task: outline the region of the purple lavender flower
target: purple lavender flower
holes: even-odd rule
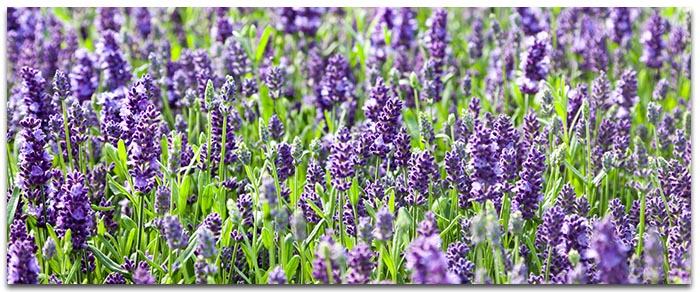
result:
[[[280,91],[283,86],[285,81],[283,74],[282,67],[278,66],[273,67],[269,68],[265,75],[264,81],[266,85],[270,91],[270,96],[273,100],[277,99],[281,97],[281,91]]]
[[[205,225],[207,229],[211,231],[214,237],[214,241],[216,242],[221,234],[222,222],[221,216],[218,213],[215,212],[208,214],[204,221],[204,225]]]
[[[430,236],[418,236],[411,242],[406,253],[406,269],[411,271],[411,279],[414,284],[458,284],[460,281],[459,277],[450,270],[447,257],[441,248],[441,240],[439,235],[435,234]]]
[[[20,149],[17,163],[19,168],[18,179],[18,184],[24,193],[30,203],[36,206],[43,205],[41,198],[42,191],[49,179],[47,172],[50,170],[52,157],[45,148],[47,138],[41,129],[41,121],[28,115],[19,124],[24,128],[22,134],[24,141]]]
[[[7,284],[38,284],[39,271],[41,270],[35,255],[38,249],[33,236],[27,234],[25,222],[26,218],[16,219],[10,227],[10,234],[8,251],[7,256]]]
[[[446,55],[446,47],[449,40],[447,33],[447,11],[443,9],[437,9],[430,18],[426,21],[426,25],[429,27],[429,31],[426,37],[426,43],[428,44],[430,65],[426,66],[431,70],[432,75],[430,79],[434,88],[434,92],[431,94],[426,96],[426,98],[432,98],[436,102],[440,102],[443,86],[442,79]]]
[[[620,44],[631,38],[633,34],[633,30],[629,8],[623,7],[615,7],[611,9],[610,17],[607,24],[612,31],[611,38],[613,42]]]
[[[200,227],[197,231],[197,247],[196,252],[200,255],[204,256],[205,258],[210,259],[216,256],[217,251],[216,246],[216,240],[213,232],[209,228],[205,227]]]
[[[155,284],[155,279],[150,273],[148,270],[148,265],[141,265],[139,264],[137,269],[133,272],[132,276],[132,280],[134,284],[141,285],[151,285]]]
[[[118,7],[101,7],[96,9],[97,16],[95,19],[95,24],[99,32],[110,30],[117,32],[121,29],[121,25],[123,24],[124,20],[124,16],[120,12]]]
[[[520,68],[522,74],[516,81],[522,93],[527,94],[533,94],[538,92],[538,83],[546,78],[549,72],[551,44],[549,35],[545,32],[541,32],[534,36],[528,37],[526,44],[528,47],[527,51],[522,51],[520,58],[521,61]]]
[[[570,183],[566,183],[562,188],[556,201],[556,205],[563,209],[564,213],[569,214],[574,213],[574,209],[576,200],[576,194],[573,188]]]
[[[475,200],[482,202],[489,198],[486,196],[493,185],[497,183],[498,179],[503,173],[498,160],[499,156],[499,151],[496,137],[490,128],[488,128],[480,122],[476,122],[474,131],[470,137],[467,146],[467,152],[470,153],[471,159],[468,165],[468,169],[472,170],[470,177],[471,185],[470,197]]]
[[[325,69],[325,73],[318,87],[314,89],[316,96],[315,104],[318,108],[320,114],[322,115],[324,110],[330,110],[337,104],[353,99],[354,84],[351,81],[350,68],[346,59],[341,54],[335,54],[329,58],[328,63]]]
[[[587,256],[594,258],[598,268],[601,283],[606,284],[624,284],[628,282],[628,275],[627,254],[628,250],[620,241],[615,232],[610,216],[606,216],[602,221],[597,224],[593,233],[591,240],[591,247],[587,252]]]
[[[227,9],[229,8],[217,8],[217,17],[215,26],[212,28],[212,32],[215,37],[216,41],[222,43],[226,42],[228,38],[232,36],[233,30],[234,29],[231,17],[226,17]]]
[[[45,92],[46,82],[40,71],[27,67],[22,67],[21,71],[22,83],[21,92],[23,101],[26,106],[26,116],[38,119],[41,123],[42,129],[48,128],[49,119],[53,112],[53,108],[50,102],[50,96]]]
[[[178,217],[174,215],[166,215],[163,220],[162,226],[164,235],[167,241],[168,246],[172,249],[183,249],[187,246],[189,238],[187,231],[183,229],[182,225]]]
[[[365,284],[369,283],[372,270],[374,269],[376,262],[372,260],[375,254],[365,243],[360,243],[354,247],[348,254],[348,264],[349,272],[346,277],[348,284]]]
[[[372,234],[373,234],[376,239],[382,241],[387,241],[392,239],[394,230],[393,231],[393,226],[394,216],[389,210],[386,205],[379,209],[375,216],[375,228]]]
[[[682,26],[674,26],[671,31],[669,35],[668,44],[668,52],[669,56],[676,56],[680,55],[684,53],[687,46],[689,40],[688,31]]]
[[[284,135],[284,126],[282,122],[276,114],[273,114],[270,118],[268,122],[268,129],[270,133],[272,138],[278,141],[281,141],[281,139]]]
[[[279,21],[277,24],[277,28],[289,34],[293,34],[300,33],[305,36],[314,37],[322,22],[322,15],[326,12],[327,8],[313,8],[315,7],[297,8],[285,7],[279,9]]]
[[[475,266],[472,262],[466,259],[467,254],[469,250],[468,246],[462,242],[455,242],[449,244],[447,251],[446,256],[448,260],[449,269],[452,273],[456,274],[459,278],[459,284],[468,284],[472,282],[474,276],[474,272]]]
[[[328,230],[326,235],[322,236],[319,243],[316,248],[315,257],[312,263],[312,276],[323,284],[341,284],[340,266],[344,263],[346,255],[345,249],[341,244],[337,243],[333,240],[331,230]]]
[[[335,142],[332,147],[330,156],[326,167],[330,170],[330,174],[332,178],[332,185],[337,189],[341,191],[345,191],[349,189],[352,183],[348,178],[352,178],[355,173],[354,167],[356,156],[351,140],[350,133],[347,128],[341,128],[336,135]]]
[[[154,209],[156,213],[162,215],[166,213],[170,208],[170,204],[171,194],[170,189],[166,186],[160,186],[156,188],[155,197]]]
[[[294,160],[291,153],[292,150],[289,144],[283,142],[277,145],[277,155],[276,159],[275,164],[277,168],[277,173],[278,179],[282,182],[293,175],[295,171],[295,167]]]
[[[611,88],[610,82],[607,77],[604,71],[600,71],[599,76],[593,81],[590,101],[593,108],[597,108],[603,106],[607,106],[609,102],[610,94],[610,86]]]
[[[472,24],[472,30],[473,28],[472,34],[469,38],[468,44],[467,44],[471,59],[479,59],[482,55],[484,43],[483,28],[483,22],[477,18]]]
[[[99,57],[99,64],[98,69],[103,71],[103,86],[106,91],[113,91],[125,85],[132,79],[131,68],[119,48],[116,31],[110,30],[104,30],[101,34],[101,38],[96,47],[96,52]]]
[[[252,204],[252,199],[250,195],[246,193],[238,197],[236,204],[236,206],[241,215],[241,217],[244,220],[240,223],[244,226],[252,226],[253,221]]]
[[[105,279],[104,284],[113,285],[121,285],[126,284],[126,280],[122,274],[118,273],[109,273]]]
[[[74,250],[82,250],[86,248],[88,238],[95,233],[95,220],[94,215],[88,195],[85,178],[80,172],[76,171],[67,174],[65,183],[62,190],[63,193],[57,206],[58,214],[56,230],[58,234],[62,236],[69,230],[71,230],[71,240]]]
[[[412,205],[421,205],[427,202],[425,196],[427,194],[430,184],[436,181],[440,178],[439,171],[432,155],[428,150],[414,152],[411,157],[408,178],[408,184],[410,188],[412,198],[409,204]]]
[[[396,150],[394,154],[393,161],[392,165],[396,165],[396,167],[404,167],[409,165],[409,161],[411,156],[411,137],[408,133],[406,127],[401,127],[393,142],[393,145]]]
[[[148,8],[144,7],[139,7],[141,8],[136,8],[135,16],[136,20],[136,24],[137,28],[143,39],[147,39],[152,30],[152,26],[151,21],[152,16]]]
[[[543,17],[541,10],[534,8],[524,7],[520,7],[516,9],[520,19],[522,30],[526,36],[534,36],[543,31],[546,31],[544,19],[540,19]]]
[[[612,92],[612,97],[619,106],[620,104],[620,115],[628,115],[632,107],[636,104],[639,99],[637,95],[637,72],[631,68],[626,69],[620,77],[620,78],[617,82],[616,87],[613,93]]]
[[[665,273],[663,268],[664,262],[664,249],[660,235],[654,227],[648,227],[644,241],[644,249],[643,256],[644,268],[643,272],[646,282],[653,284],[665,283]]]
[[[284,269],[280,268],[282,267],[278,265],[270,271],[268,275],[268,284],[274,284],[281,285],[286,284],[287,280],[286,274]]]
[[[654,68],[660,68],[663,64],[667,57],[665,54],[666,45],[663,39],[663,36],[666,32],[665,20],[660,16],[658,10],[655,10],[653,14],[649,18],[647,25],[647,29],[640,37],[640,43],[643,43],[644,49],[640,61],[645,63],[647,67]]]
[[[542,195],[541,191],[543,186],[543,173],[545,166],[545,155],[534,145],[530,147],[530,148],[522,169],[520,173],[520,179],[516,184],[512,191],[516,194],[513,202],[522,213],[524,219],[531,219],[538,208],[538,204],[542,199]]]

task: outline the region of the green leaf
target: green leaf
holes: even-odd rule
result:
[[[207,185],[209,186],[206,186],[203,193],[201,194],[199,202],[200,204],[201,210],[203,214],[207,214],[207,212],[211,207],[213,204],[213,186],[211,185]]]
[[[259,63],[262,59],[265,49],[269,41],[271,34],[272,36],[273,29],[271,26],[267,26],[263,32],[258,43],[256,50],[256,63]]]
[[[165,273],[165,270],[162,269],[162,267],[151,260],[141,251],[139,249],[138,254],[142,255],[142,256],[150,266],[158,270],[162,273]]]
[[[325,219],[321,219],[317,225],[316,223],[316,225],[312,231],[304,242],[304,246],[308,246],[308,245],[311,241],[315,241],[317,240],[316,237],[317,233],[320,231],[321,227],[325,225]]]
[[[72,281],[78,269],[81,265],[80,266],[80,262],[74,262],[76,263],[72,263],[72,266],[67,279]],[[82,284],[81,282],[80,284]]]
[[[587,181],[583,175],[572,165],[566,160],[564,160],[564,164],[567,168],[568,169],[585,183],[587,182]]]
[[[14,221],[13,218],[15,217],[15,213],[20,199],[21,192],[14,190],[16,191],[12,191],[12,195],[9,202],[8,201],[7,210],[7,223],[10,224]]]
[[[285,269],[286,275],[293,275],[295,274],[300,262],[300,258],[299,255],[294,255],[285,266]]]
[[[116,249],[110,242],[110,241],[105,238],[101,235],[100,235],[96,237],[102,242],[109,252],[113,255],[120,255],[120,254]]]
[[[392,274],[392,278],[395,277],[396,271],[393,259],[391,257],[387,251],[384,245],[382,245],[381,248],[383,250],[382,255],[382,259],[386,265],[389,269],[390,273]]]
[[[121,162],[125,165],[126,165],[127,159],[127,152],[124,141],[121,138],[118,142],[118,156]]]
[[[109,269],[114,272],[117,272],[123,274],[128,274],[128,272],[124,270],[117,264],[108,257],[102,253],[99,249],[91,245],[88,245],[88,248],[102,264],[103,265]],[[80,265],[76,263],[76,267]]]
[[[272,234],[269,230],[268,228],[263,228],[262,231],[262,237],[264,246],[268,249],[272,248],[273,242],[273,238]]]
[[[187,247],[177,260],[177,263],[181,265],[187,261],[194,253],[197,242],[195,238],[196,237],[196,233],[195,233],[190,236],[189,243]]]
[[[92,203],[91,207],[93,210],[100,211],[108,211],[113,210],[117,207],[115,206],[111,206],[105,207],[93,204]]]

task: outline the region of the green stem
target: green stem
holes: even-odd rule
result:
[[[136,250],[137,252],[140,250],[141,246],[142,235],[143,227],[144,214],[145,198],[145,194],[141,194],[140,198],[139,219]]]
[[[69,165],[73,168],[72,157],[70,134],[68,126],[67,114],[65,100],[61,100],[62,105],[63,121],[64,126],[65,140],[67,146],[68,158]],[[62,156],[62,153],[59,155]]]

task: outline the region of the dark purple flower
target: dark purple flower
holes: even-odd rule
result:
[[[104,284],[113,285],[121,285],[126,284],[126,280],[122,274],[120,273],[109,273],[105,279]]]
[[[312,262],[312,276],[323,284],[341,284],[341,279],[340,268],[345,260],[346,254],[345,248],[340,244],[334,241],[332,237],[332,231],[328,230],[325,236],[321,236],[320,241],[317,246],[314,259]]]
[[[562,188],[556,200],[556,205],[562,208],[565,214],[573,214],[575,206],[576,200],[576,194],[573,188],[570,183],[566,183]]]
[[[379,209],[375,216],[375,228],[372,234],[373,234],[376,239],[382,241],[387,241],[392,239],[394,231],[393,226],[394,216],[385,205]]]
[[[155,197],[154,209],[156,213],[162,215],[166,213],[170,208],[171,193],[170,189],[166,186],[160,186],[156,188]]]
[[[462,242],[455,242],[449,244],[447,251],[446,256],[448,260],[449,270],[458,276],[460,281],[458,282],[461,284],[468,284],[472,282],[474,276],[474,272],[475,266],[472,262],[466,259],[467,254],[469,250],[468,246]]]
[[[668,52],[669,56],[678,56],[684,53],[689,41],[688,31],[682,26],[674,26],[671,30],[668,41]]]
[[[337,189],[341,191],[345,191],[349,189],[352,183],[352,182],[347,179],[351,179],[355,174],[355,161],[357,156],[353,148],[353,144],[351,140],[350,133],[347,128],[343,127],[336,133],[335,141],[331,149],[331,154],[328,159],[326,168],[330,170],[330,174],[332,178],[332,185]]]
[[[20,146],[17,164],[19,168],[18,179],[18,184],[29,202],[37,207],[44,204],[41,194],[49,179],[48,173],[52,164],[52,158],[45,147],[47,143],[47,136],[42,132],[41,121],[28,115],[19,123],[23,127],[22,134],[25,142]]]
[[[528,48],[527,50],[522,52],[520,58],[521,62],[520,63],[521,76],[516,80],[521,92],[525,94],[533,94],[539,91],[539,82],[547,78],[549,72],[550,62],[551,41],[549,35],[545,32],[541,32],[534,36],[528,37],[526,44]]]
[[[71,230],[71,241],[73,245],[73,250],[82,250],[86,248],[88,238],[95,233],[95,220],[94,215],[88,195],[89,190],[86,186],[85,178],[80,172],[76,171],[67,174],[65,183],[62,188],[63,193],[57,206],[58,214],[56,230],[58,234],[62,236],[69,230]]]
[[[644,247],[643,258],[644,268],[643,272],[646,283],[655,284],[665,283],[664,260],[664,247],[662,243],[662,238],[655,228],[651,227],[647,227],[647,231],[644,240]]]
[[[401,167],[405,167],[409,165],[409,161],[411,156],[411,137],[408,133],[406,127],[401,127],[396,136],[393,142],[393,144],[395,151],[392,162],[392,166]]]
[[[270,118],[268,122],[268,129],[270,133],[272,138],[278,141],[282,141],[281,140],[284,135],[284,126],[282,122],[276,114],[273,114]]]
[[[470,37],[467,45],[469,52],[471,58],[475,60],[481,58],[483,50],[484,42],[484,37],[482,32],[483,30],[483,23],[480,19],[475,19],[472,23],[472,33]]]
[[[277,174],[279,181],[283,182],[293,175],[295,171],[295,166],[291,151],[292,151],[290,144],[283,142],[277,145],[277,155],[275,161]]]
[[[278,30],[281,30],[289,34],[295,34],[300,33],[306,36],[313,37],[315,36],[318,29],[321,25],[323,16],[327,10],[326,8],[310,7],[301,7],[297,8],[285,7],[278,10],[279,18],[277,25]]]
[[[611,27],[612,31],[611,37],[612,41],[621,44],[626,40],[631,38],[633,34],[633,29],[631,21],[630,9],[626,7],[615,7],[611,9],[610,17],[608,21],[608,27]]]
[[[534,36],[543,31],[547,30],[545,21],[547,19],[542,19],[544,15],[541,15],[542,11],[536,8],[524,7],[520,7],[516,9],[520,19],[522,30],[526,36]]]
[[[606,284],[624,284],[628,282],[628,273],[629,271],[627,261],[628,248],[621,243],[615,232],[615,228],[612,223],[610,216],[606,216],[602,221],[597,224],[593,233],[591,240],[591,247],[587,252],[586,256],[590,257],[594,259],[598,268],[601,283]]]
[[[182,225],[178,217],[174,215],[166,215],[163,220],[161,225],[163,229],[164,236],[167,241],[168,246],[172,249],[183,249],[187,246],[189,238],[187,231],[183,229]]]
[[[529,219],[533,217],[538,208],[538,204],[542,199],[542,195],[541,191],[543,187],[543,172],[545,168],[545,155],[534,145],[529,148],[527,157],[523,164],[523,167],[520,173],[520,179],[516,184],[512,191],[516,194],[513,202],[522,213],[525,220]]]
[[[252,226],[253,222],[252,203],[252,199],[250,195],[246,193],[239,196],[237,201],[236,206],[241,215],[242,220],[241,225],[245,227]]]
[[[124,20],[124,16],[120,12],[118,7],[101,7],[96,9],[96,13],[95,24],[99,32],[110,30],[117,32],[120,30]]]
[[[410,188],[412,200],[408,205],[421,205],[426,203],[426,196],[428,192],[430,184],[440,179],[439,170],[431,152],[425,149],[424,151],[414,152],[411,157],[408,178],[408,185]]]
[[[348,62],[341,54],[335,54],[329,58],[324,75],[318,87],[314,89],[316,96],[315,104],[318,108],[319,113],[322,115],[323,111],[330,110],[337,104],[354,99],[354,85],[351,81],[352,76]]]
[[[28,234],[25,223],[26,217],[25,218],[15,219],[14,223],[10,226],[10,230],[9,245],[7,255],[7,284],[39,284],[39,273],[41,269],[35,255],[38,250],[34,237]]]
[[[470,193],[470,197],[475,200],[482,202],[487,199],[486,195],[489,193],[489,189],[497,183],[498,179],[502,174],[502,170],[499,163],[499,151],[496,136],[490,128],[488,128],[480,122],[477,122],[467,145],[467,152],[470,153],[471,160],[469,161],[468,168],[472,171],[470,177],[471,184]]]
[[[646,25],[647,27],[645,32],[640,35],[640,43],[642,43],[644,48],[640,61],[645,63],[647,67],[654,68],[660,68],[663,64],[667,57],[665,54],[666,52],[666,46],[663,37],[666,32],[666,21],[659,15],[659,11],[655,10],[649,18]]]
[[[617,104],[621,106],[620,113],[624,115],[628,115],[631,108],[636,104],[639,99],[637,92],[638,89],[637,84],[637,73],[633,68],[629,68],[624,71],[617,82],[616,87],[612,94],[612,97]]]
[[[265,75],[264,81],[266,85],[270,91],[270,96],[273,100],[277,99],[281,97],[281,90],[284,85],[285,81],[285,77],[282,75],[284,74],[281,66],[275,66],[269,68]]]
[[[377,263],[371,259],[376,255],[365,243],[360,243],[354,246],[352,250],[348,254],[348,264],[349,272],[346,277],[348,284],[367,284],[370,280],[371,273]]]
[[[205,218],[204,223],[204,224],[208,230],[209,229],[212,233],[216,241],[219,237],[221,233],[222,224],[222,220],[220,215],[216,212],[212,212]]]
[[[435,234],[430,236],[418,236],[411,242],[406,253],[406,261],[405,268],[411,271],[411,282],[417,284],[456,284],[460,283],[459,277],[449,269],[448,259],[441,248],[441,240],[439,234]]]
[[[103,86],[105,90],[112,91],[126,85],[132,79],[131,68],[126,59],[120,50],[117,39],[117,33],[112,30],[104,30],[101,34],[100,42],[97,43],[96,48],[96,52],[99,57],[99,63],[98,67],[103,73]]]
[[[600,71],[599,76],[593,81],[592,86],[591,97],[590,101],[593,108],[597,108],[603,106],[607,106],[609,102],[610,94],[610,89],[611,85],[604,71]]]

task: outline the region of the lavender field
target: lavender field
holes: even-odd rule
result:
[[[7,8],[6,81],[7,284],[663,284],[691,284],[691,10],[673,8],[14,8]]]

